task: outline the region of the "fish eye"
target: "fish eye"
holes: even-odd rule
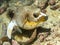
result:
[[[38,13],[34,13],[33,15],[36,19],[39,15]]]

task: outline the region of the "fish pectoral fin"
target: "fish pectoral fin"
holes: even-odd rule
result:
[[[11,35],[13,30],[13,27],[17,25],[16,24],[15,21],[11,21],[8,26],[7,29],[7,35],[9,39],[11,39]]]
[[[22,30],[18,27],[17,31],[19,31],[19,33],[22,33]]]
[[[20,33],[22,33],[22,30],[18,27],[20,26],[16,26],[15,25],[14,30],[12,33],[16,32],[17,31]]]
[[[10,40],[11,38],[12,30],[10,29],[11,30],[7,30],[7,35]]]

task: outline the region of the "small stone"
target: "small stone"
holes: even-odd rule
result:
[[[49,1],[45,0],[39,0],[38,5],[39,8],[41,9],[45,9],[47,5],[47,2]]]
[[[12,45],[19,45],[17,41],[13,40],[12,41]]]
[[[3,45],[12,45],[8,42],[4,42]]]
[[[56,1],[57,0],[49,0],[48,4],[53,5],[55,5]]]
[[[47,10],[43,9],[42,12],[46,14]]]
[[[50,7],[50,9],[55,10],[59,8],[59,5],[54,5]]]

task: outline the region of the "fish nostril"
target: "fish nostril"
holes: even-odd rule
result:
[[[36,19],[39,15],[38,13],[34,13],[33,15]]]

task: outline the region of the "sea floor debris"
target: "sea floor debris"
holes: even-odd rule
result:
[[[40,5],[41,7],[37,7],[41,9],[41,12],[45,13],[45,14],[47,14],[48,17],[48,20],[43,23],[44,23],[37,26],[41,26],[39,28],[37,28],[37,34],[35,40],[29,44],[26,45],[59,45],[60,44],[60,0],[49,0],[49,1],[45,0],[44,2],[42,1],[42,3],[41,4],[43,4],[43,6]],[[21,4],[20,6],[22,6],[21,2],[18,2],[17,0],[16,2],[12,3],[13,1],[9,2],[9,5],[12,6],[12,7],[6,7],[5,9],[4,5],[0,7],[2,7],[2,9],[0,8],[0,38],[4,37],[2,35],[3,33],[2,32],[5,32],[3,30],[6,30],[6,28],[5,27],[7,27],[10,21],[11,21],[11,18],[10,18],[7,16],[8,14],[7,14],[8,11],[5,10],[6,8],[12,8],[13,9],[13,7],[18,5]],[[21,45],[16,40],[12,40],[12,45]],[[8,42],[4,43],[3,45],[10,45]],[[26,6],[26,5],[31,5],[29,4],[30,2],[29,3],[26,3],[27,4],[23,3],[24,6]],[[0,45],[2,43],[0,39]],[[26,38],[27,38],[27,40],[29,40],[29,38],[27,38],[27,35]],[[49,4],[45,7],[46,4]],[[16,3],[17,1],[18,3]],[[34,4],[36,4],[35,2]],[[41,1],[41,0],[38,0]],[[34,5],[37,6],[37,5]],[[17,37],[14,37],[17,38]],[[3,3],[4,1],[2,3]],[[38,2],[38,1],[37,2]],[[10,3],[11,3],[11,4]],[[25,4],[25,5],[24,4]],[[3,7],[4,7],[4,8]],[[14,8],[15,9],[15,8]],[[42,9],[41,8],[42,8]],[[5,34],[5,33],[4,33]],[[18,39],[19,40],[19,39]],[[7,44],[6,44],[7,43]]]

